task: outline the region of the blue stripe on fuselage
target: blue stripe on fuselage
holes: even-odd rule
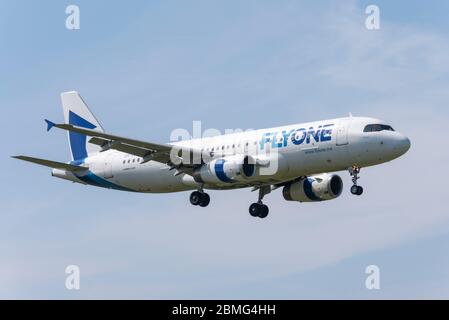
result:
[[[136,192],[136,191],[110,182],[96,175],[93,172],[89,171],[84,175],[76,175],[78,179],[90,185],[110,189],[120,190],[123,191]]]
[[[80,180],[84,182],[89,185],[105,188],[110,189],[118,190],[122,191],[137,192],[137,191],[115,184],[104,179],[96,175],[91,171],[90,170],[86,173],[88,174],[80,175],[75,174],[76,177]],[[82,159],[71,161],[70,164],[80,166],[85,163],[86,158],[82,158]]]

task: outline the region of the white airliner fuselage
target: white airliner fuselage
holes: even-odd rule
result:
[[[329,200],[337,197],[341,194],[343,186],[341,178],[329,172],[349,170],[353,178],[352,194],[361,195],[363,190],[357,183],[360,168],[381,164],[398,158],[410,149],[410,140],[382,120],[364,117],[350,117],[319,121],[183,141],[165,145],[154,144],[106,134],[76,91],[62,94],[65,123],[60,125],[47,121],[50,130],[54,126],[68,131],[73,160],[67,164],[26,157],[16,158],[53,167],[52,176],[80,183],[118,190],[151,193],[163,193],[195,190],[189,199],[194,205],[207,206],[211,198],[203,191],[209,188],[219,190],[248,187],[259,189],[259,201],[251,205],[250,212],[253,216],[266,217],[269,209],[262,202],[263,197],[276,188],[283,187],[284,199],[303,202]]]

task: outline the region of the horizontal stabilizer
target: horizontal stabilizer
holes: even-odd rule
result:
[[[46,124],[47,122],[47,132],[51,130],[55,125],[56,124],[52,122],[46,119],[45,120]]]
[[[57,169],[64,169],[68,171],[75,172],[79,171],[88,170],[88,168],[80,166],[73,165],[59,162],[30,157],[24,156],[14,156],[11,158],[13,158],[33,163]]]

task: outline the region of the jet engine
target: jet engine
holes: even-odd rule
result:
[[[335,174],[323,174],[320,175],[302,178],[298,181],[293,182],[287,185],[283,189],[283,195],[285,200],[290,201],[309,202],[322,201],[334,199],[341,195],[343,188],[343,183],[341,177]]]
[[[243,181],[254,176],[256,172],[256,162],[251,156],[247,155],[244,156],[238,155],[231,156],[215,159],[199,168],[194,174],[195,181],[202,183],[209,183],[218,184]]]

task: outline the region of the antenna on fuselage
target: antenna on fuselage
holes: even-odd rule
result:
[[[349,112],[349,117],[352,118],[353,116],[351,112]]]

